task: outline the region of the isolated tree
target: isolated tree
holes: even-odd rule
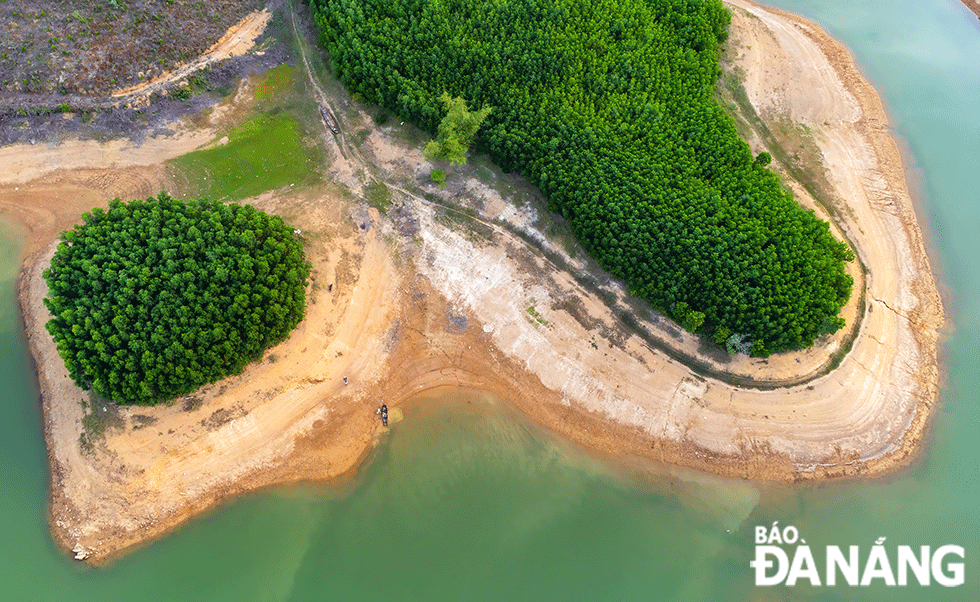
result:
[[[705,318],[705,314],[698,311],[690,311],[684,318],[682,322],[683,328],[689,332],[694,333],[699,329],[704,322]]]
[[[493,108],[485,106],[478,111],[468,111],[465,100],[461,97],[452,98],[446,91],[439,97],[446,109],[447,113],[438,126],[436,139],[426,145],[424,151],[425,156],[431,160],[435,158],[448,160],[452,164],[461,165],[466,162],[466,154],[475,139],[479,127],[491,112]]]

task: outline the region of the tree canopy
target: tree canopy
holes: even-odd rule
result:
[[[712,95],[719,73],[719,47],[731,17],[719,0],[310,0],[334,69],[347,87],[433,132],[440,120],[440,95],[463,98],[473,106],[493,106],[477,143],[505,169],[519,171],[548,195],[550,206],[564,216],[585,248],[633,291],[686,326],[720,340],[749,340],[756,355],[808,346],[829,326],[839,325],[838,313],[854,285],[843,264],[853,256],[849,248],[831,235],[828,223],[800,207],[766,166],[769,156],[754,157]]]
[[[474,140],[481,124],[492,111],[492,107],[485,107],[477,111],[468,111],[465,99],[460,97],[452,98],[445,91],[440,98],[446,109],[447,113],[440,122],[437,128],[437,135],[435,140],[429,142],[424,149],[425,156],[430,159],[435,158],[447,159],[452,164],[461,165],[466,162],[466,154]]]
[[[122,404],[152,404],[183,395],[227,375],[240,373],[249,362],[259,359],[266,347],[284,340],[305,314],[305,284],[310,272],[301,243],[280,217],[267,215],[248,205],[230,205],[204,200],[181,201],[161,192],[157,197],[124,203],[117,199],[109,203],[108,211],[98,208],[82,216],[82,223],[63,233],[49,269],[43,273],[50,291],[44,303],[53,316],[46,325],[75,384]]]

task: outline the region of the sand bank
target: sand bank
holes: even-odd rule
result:
[[[847,50],[805,20],[736,0],[732,32],[746,76],[745,88],[757,112],[768,120],[795,119],[814,130],[841,213],[838,231],[846,235],[869,272],[850,307],[859,329],[851,350],[836,369],[823,373],[841,338],[826,339],[811,351],[758,360],[724,358],[643,307],[623,319],[632,306],[624,290],[545,234],[547,221],[527,199],[535,194],[517,178],[498,176],[475,165],[456,172],[448,192],[423,183],[430,169],[417,145],[378,127],[361,110],[332,106],[344,131],[370,130],[363,143],[346,143],[348,136],[323,134],[332,146],[328,177],[358,194],[366,182],[357,176],[369,165],[387,184],[394,201],[384,216],[364,205],[341,200],[331,188],[267,193],[251,202],[303,230],[313,271],[307,316],[294,335],[245,371],[164,408],[108,408],[103,438],[82,440],[85,394],[72,385],[45,330],[43,267],[53,250],[52,239],[84,210],[117,196],[141,197],[173,184],[160,166],[52,171],[42,180],[12,174],[0,187],[0,208],[29,224],[32,236],[18,291],[41,389],[52,474],[51,529],[59,545],[95,563],[151,539],[230,496],[274,484],[342,476],[357,467],[384,432],[373,411],[382,400],[394,407],[429,389],[450,385],[485,390],[510,401],[540,424],[596,450],[693,467],[723,475],[777,481],[882,474],[907,464],[914,456],[938,393],[937,332],[944,319],[905,182],[901,161],[876,92],[860,77]],[[730,384],[739,377],[757,383],[748,388]]]

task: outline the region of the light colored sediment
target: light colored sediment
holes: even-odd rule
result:
[[[32,240],[20,283],[20,298],[41,387],[52,470],[52,530],[59,545],[97,561],[156,536],[231,495],[277,483],[336,477],[355,467],[383,432],[372,410],[381,399],[393,407],[425,390],[446,385],[469,386],[505,397],[538,422],[593,449],[694,467],[723,475],[776,480],[882,474],[907,464],[917,448],[937,393],[936,332],[944,320],[897,154],[876,92],[859,76],[847,51],[814,26],[798,18],[735,0],[732,36],[741,42],[749,96],[764,118],[796,117],[814,129],[834,186],[848,208],[841,225],[868,269],[865,317],[852,350],[836,370],[798,386],[766,390],[738,388],[693,372],[626,329],[604,301],[511,232],[516,227],[549,244],[534,228],[534,211],[485,184],[474,172],[459,172],[465,182],[444,197],[479,199],[490,219],[454,225],[439,207],[396,188],[400,175],[419,182],[431,169],[419,152],[374,129],[363,146],[333,153],[332,175],[355,179],[361,151],[390,179],[396,202],[386,215],[338,200],[328,189],[269,193],[250,202],[302,228],[313,269],[308,314],[296,333],[249,370],[168,407],[120,409],[125,428],[112,430],[88,452],[79,445],[82,393],[70,383],[45,330],[43,267],[54,235],[76,219],[79,212],[116,196],[145,196],[170,184],[160,166],[61,171],[37,181],[29,161],[0,185],[0,208],[28,223]],[[735,362],[732,373],[779,380],[809,374],[825,363],[836,338],[805,354]],[[666,323],[643,322],[655,338],[697,357],[698,342]]]
[[[213,131],[206,129],[185,129],[180,126],[174,126],[181,130],[179,134],[151,137],[139,144],[127,139],[118,139],[101,143],[89,140],[68,140],[55,145],[21,143],[0,147],[0,163],[4,168],[0,173],[0,184],[21,184],[39,180],[43,176],[58,170],[76,170],[88,168],[94,170],[117,169],[154,166],[168,159],[190,152],[213,139]],[[91,187],[97,190],[102,186],[97,183]],[[99,175],[104,179],[112,175]],[[140,173],[136,169],[133,174]]]

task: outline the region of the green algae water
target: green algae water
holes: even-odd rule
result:
[[[291,487],[241,498],[103,569],[90,569],[56,552],[46,529],[47,477],[36,390],[13,294],[23,234],[6,227],[0,229],[0,370],[4,419],[0,424],[0,562],[3,567],[0,600],[72,601],[185,600],[285,601],[328,600],[942,600],[980,600],[980,284],[980,29],[975,18],[955,0],[776,0],[772,4],[816,20],[850,47],[888,105],[896,133],[911,150],[913,185],[921,190],[920,222],[934,248],[933,258],[946,290],[951,328],[944,347],[945,387],[923,459],[915,468],[884,480],[826,484],[807,488],[765,488],[669,469],[651,485],[553,438],[509,412],[505,403],[482,396],[453,395],[411,406],[354,481],[342,487]],[[955,544],[965,549],[965,585],[950,590],[940,585],[888,587],[878,578],[869,587],[754,586],[754,526],[795,525],[811,547],[858,545],[865,555],[877,538],[887,537],[886,547]]]

